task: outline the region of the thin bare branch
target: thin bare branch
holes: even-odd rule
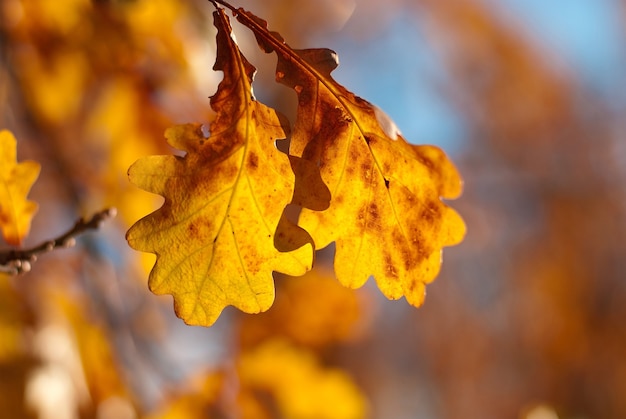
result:
[[[89,220],[79,219],[72,228],[65,233],[51,240],[46,241],[30,249],[18,250],[13,249],[6,251],[0,252],[0,272],[8,273],[14,275],[30,271],[33,263],[37,260],[38,255],[59,248],[73,247],[76,242],[75,237],[87,230],[94,229],[98,229],[103,222],[116,216],[117,212],[116,208],[109,208],[98,212],[92,216]]]

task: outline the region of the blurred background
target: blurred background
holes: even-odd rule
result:
[[[369,0],[247,0],[238,4],[262,17],[295,48],[328,47],[338,52],[341,65],[333,74],[340,83],[388,112],[411,143],[440,145],[452,158],[465,179],[465,195],[450,204],[464,217],[469,231],[463,244],[444,250],[442,271],[419,310],[402,301],[386,301],[371,281],[357,292],[341,288],[331,275],[332,249],[321,251],[319,268],[301,278],[276,277],[277,301],[267,313],[249,316],[227,308],[213,328],[187,327],[173,315],[171,296],[156,297],[147,290],[147,277],[154,258],[129,250],[123,236],[129,225],[160,206],[163,201],[128,184],[126,170],[139,156],[174,153],[164,141],[163,130],[174,123],[212,121],[209,101],[223,75],[211,69],[215,58],[211,3],[203,0],[2,0],[0,7],[0,128],[10,129],[18,140],[18,159],[40,161],[43,170],[29,197],[40,204],[26,248],[65,232],[78,219],[110,206],[118,207],[118,218],[80,237],[77,247],[44,254],[29,273],[16,277],[0,276],[0,412],[10,418],[479,418],[626,418],[626,136],[626,3],[619,0],[389,0],[383,3]],[[255,85],[256,98],[294,118],[295,95],[274,81],[275,56],[263,55],[246,29],[233,22],[242,51],[259,70]]]

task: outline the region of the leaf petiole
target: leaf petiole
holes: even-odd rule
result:
[[[209,0],[217,9],[217,4],[221,5],[227,8],[233,12],[233,13],[237,13],[237,9],[228,3],[222,0]]]

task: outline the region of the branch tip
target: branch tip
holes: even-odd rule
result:
[[[115,218],[117,215],[117,208],[113,207],[106,209],[105,211],[107,218]]]
[[[76,236],[90,229],[98,229],[103,222],[117,215],[117,208],[111,207],[95,213],[90,219],[86,221],[82,218],[78,219],[72,228],[65,233],[51,240],[46,241],[30,249],[22,250],[18,250],[12,249],[0,252],[0,272],[16,275],[30,271],[39,254],[46,253],[58,248],[67,248],[76,246]]]

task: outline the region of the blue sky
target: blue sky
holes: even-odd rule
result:
[[[626,17],[620,0],[508,0],[504,2],[510,11],[534,33],[541,35],[550,49],[559,51],[566,63],[581,79],[584,84],[611,100],[616,99],[620,101],[624,100],[624,93],[618,90],[626,73],[626,34],[623,21]],[[623,96],[617,99],[614,95]]]
[[[329,46],[338,51],[341,64],[334,74],[337,80],[357,94],[381,107],[392,117],[408,141],[419,143],[437,144],[445,148],[454,148],[462,143],[464,133],[462,120],[447,103],[438,87],[445,82],[445,73],[428,47],[415,19],[399,14],[380,34],[359,44],[351,37],[334,36]],[[577,77],[585,90],[600,95],[612,105],[622,107],[626,104],[626,93],[622,87],[626,73],[626,54],[624,30],[621,26],[624,12],[619,0],[491,0],[505,18],[511,20],[543,50],[554,52],[555,63],[565,66],[567,71]]]

